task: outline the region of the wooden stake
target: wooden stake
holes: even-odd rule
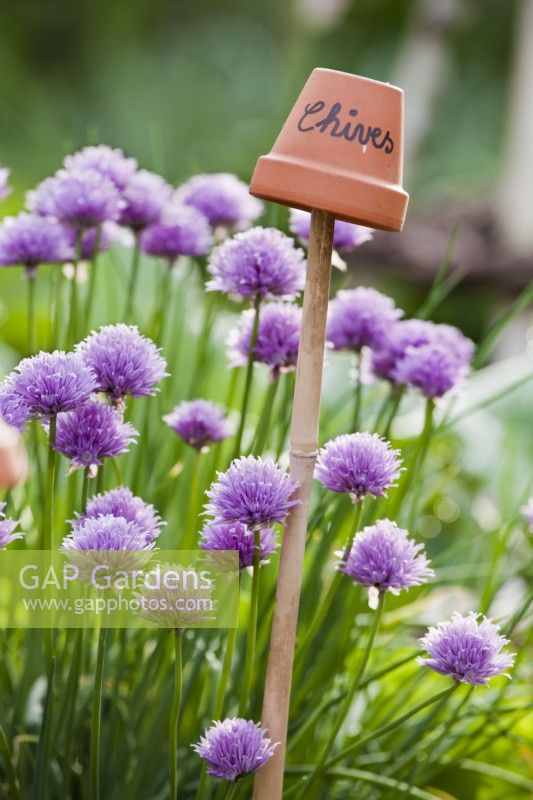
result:
[[[318,429],[334,226],[334,216],[327,212],[313,210],[312,214],[301,332],[291,424],[290,475],[300,485],[297,496],[300,502],[290,513],[283,539],[268,662],[263,708],[261,721],[272,741],[279,743],[274,755],[256,775],[253,800],[280,800],[282,792],[293,660],[305,545],[306,541],[308,512],[317,448]]]

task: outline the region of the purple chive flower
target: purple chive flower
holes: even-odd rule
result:
[[[433,343],[446,348],[451,351],[458,360],[466,364],[469,364],[475,352],[475,344],[457,328],[451,325],[445,324],[439,324],[434,326],[434,334]]]
[[[122,402],[127,394],[138,397],[155,395],[157,383],[167,376],[165,359],[161,356],[159,348],[149,339],[141,335],[136,327],[121,323],[101,327],[97,332],[93,332],[75,348],[84,361],[96,376],[96,391],[104,392],[115,402]]]
[[[373,239],[374,230],[370,228],[346,222],[337,219],[335,222],[333,246],[337,251],[346,252],[352,251],[364,243]],[[309,212],[297,209],[290,209],[289,227],[291,231],[304,245],[308,244],[310,235],[311,215]]]
[[[227,240],[213,250],[209,261],[208,270],[213,277],[207,284],[207,289],[236,294],[245,297],[276,297],[292,299],[303,289],[305,273],[304,252],[295,247],[292,239],[274,228],[254,227]]]
[[[315,478],[331,491],[350,494],[355,503],[368,494],[383,496],[399,477],[401,462],[398,451],[393,449],[389,442],[374,433],[360,432],[356,433],[340,435],[326,444],[319,452],[315,473]]]
[[[338,564],[338,569],[348,575],[355,581],[367,587],[375,587],[381,592],[388,590],[395,595],[403,590],[423,583],[434,575],[424,552],[424,547],[408,537],[408,532],[398,527],[395,522],[388,519],[381,519],[371,526],[366,527],[356,535],[350,553]]]
[[[112,182],[94,170],[80,170],[74,171],[60,170],[53,176],[45,180],[32,192],[28,193],[27,204],[29,209],[40,216],[52,216],[61,222],[77,229],[88,228],[99,225],[106,221],[114,221],[119,218],[121,203],[119,192]]]
[[[137,435],[137,431],[128,423],[124,422],[115,408],[97,401],[92,401],[72,411],[58,415],[54,449],[72,461],[72,469],[98,467],[104,458],[114,458],[126,452]]]
[[[40,263],[62,262],[73,257],[73,252],[65,227],[54,219],[27,213],[22,213],[17,216],[5,218],[0,225],[0,265],[21,265],[25,267],[26,274],[32,276]]]
[[[206,730],[200,741],[192,746],[196,753],[207,762],[209,775],[233,782],[246,775],[257,771],[271,758],[277,745],[272,743],[259,723],[238,718],[229,718],[222,721],[214,722],[212,726]]]
[[[428,398],[440,397],[457,386],[468,374],[473,347],[468,360],[463,360],[447,346],[438,344],[428,344],[408,351],[393,370],[393,378],[397,383],[417,388]]]
[[[385,339],[380,348],[372,355],[372,370],[376,376],[393,381],[393,373],[397,364],[409,349],[428,344],[433,333],[434,323],[424,320],[410,319],[398,321],[391,326]]]
[[[464,369],[454,356],[444,348],[434,345],[426,345],[413,349],[405,355],[395,367],[392,374],[395,382],[402,385],[408,385],[419,389],[428,398],[440,397],[453,388],[464,374]]]
[[[23,359],[16,368],[4,381],[4,391],[0,396],[6,397],[13,413],[16,417],[15,405],[20,398],[20,414],[26,408],[29,415],[26,419],[44,417],[72,410],[87,402],[96,388],[95,377],[92,371],[77,354],[55,351],[51,353],[42,352],[30,358]]]
[[[212,244],[212,232],[207,218],[193,207],[174,205],[164,209],[161,220],[147,227],[141,235],[140,244],[142,250],[149,255],[165,258],[171,265],[179,256],[199,257],[207,254]]]
[[[23,431],[27,422],[32,418],[33,414],[30,407],[19,394],[13,391],[7,382],[0,388],[0,418],[4,423],[21,431]]]
[[[140,170],[131,176],[121,193],[123,204],[119,221],[123,225],[131,228],[136,231],[141,231],[149,225],[159,222],[164,208],[170,200],[172,193],[172,187],[160,176],[146,170]]]
[[[154,550],[154,541],[147,541],[145,534],[136,524],[123,518],[109,514],[96,517],[86,517],[75,522],[71,533],[63,539],[61,550],[67,551],[86,550],[102,551],[127,550]]]
[[[354,289],[339,291],[336,296],[331,302],[329,307],[327,329],[327,339],[334,350],[346,350],[359,351],[365,346],[375,349],[382,345],[391,326],[404,313],[397,309],[392,299],[372,288],[366,287],[359,287]]]
[[[216,521],[240,522],[251,527],[267,525],[275,522],[282,523],[291,508],[299,502],[293,498],[298,485],[270,459],[248,456],[234,460],[226,472],[218,474],[218,480],[207,493],[210,502],[205,506],[207,514],[213,516]]]
[[[134,496],[130,489],[126,487],[118,487],[105,493],[95,495],[88,502],[84,513],[79,519],[84,520],[90,517],[98,517],[110,515],[123,518],[128,522],[134,523],[145,536],[146,541],[151,542],[155,541],[161,532],[161,528],[165,524],[157,512],[154,506],[143,501],[140,497]]]
[[[19,522],[5,517],[4,511],[6,504],[5,502],[0,502],[0,550],[4,549],[12,542],[18,539],[23,538],[23,534],[21,532],[13,533],[19,524]]]
[[[241,523],[233,523],[214,521],[206,524],[200,534],[200,547],[207,551],[216,551],[237,550],[239,554],[239,565],[241,570],[253,566],[254,546],[254,532]],[[260,556],[261,562],[277,549],[276,534],[272,528],[266,527],[260,529]]]
[[[143,581],[134,596],[140,602],[139,615],[160,627],[180,633],[189,628],[207,626],[217,618],[213,614],[216,602],[213,598],[214,584],[208,586],[196,585],[190,579],[190,572],[188,568],[178,564],[163,563],[156,566],[159,577],[155,584]]]
[[[112,148],[106,145],[85,147],[64,159],[64,166],[69,171],[91,170],[108,179],[121,191],[139,167],[135,158],[126,157],[122,150],[117,148]]]
[[[254,361],[265,364],[271,367],[274,372],[291,370],[296,364],[299,345],[301,322],[301,309],[297,306],[289,303],[278,302],[267,304],[263,306],[260,318],[256,344],[254,350]],[[230,332],[227,341],[230,366],[238,367],[247,365],[255,315],[253,309],[247,309],[241,315],[238,326]]]
[[[0,201],[4,200],[11,192],[11,188],[9,184],[9,179],[11,171],[10,168],[0,167]]]
[[[183,441],[196,449],[201,450],[213,443],[222,441],[233,434],[233,426],[227,421],[225,409],[213,402],[201,399],[189,401],[184,401],[162,418]]]
[[[448,675],[456,681],[473,685],[485,684],[494,676],[510,668],[514,662],[514,654],[500,651],[508,643],[507,639],[499,634],[499,627],[483,616],[479,622],[480,614],[471,612],[465,616],[455,612],[449,620],[431,627],[420,641],[430,658],[417,657],[418,662],[443,675]]]
[[[264,208],[263,203],[250,195],[246,184],[241,181],[234,175],[226,173],[216,173],[212,174],[200,174],[192,177],[178,189],[176,196],[179,201],[196,209],[206,216],[212,227],[227,226],[238,229],[243,229],[262,214]]]
[[[445,324],[438,324],[428,321],[413,319],[398,322],[391,327],[381,348],[373,354],[372,369],[376,375],[401,385],[410,385],[420,389],[428,397],[438,397],[455,387],[467,374],[474,351],[474,344],[456,328]]]

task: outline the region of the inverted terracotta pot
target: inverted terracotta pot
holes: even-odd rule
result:
[[[250,186],[251,195],[305,210],[318,209],[329,212],[339,219],[389,231],[400,231],[403,225],[409,197],[402,187],[403,117],[403,92],[399,88],[373,80],[329,69],[315,68],[307,81],[270,153],[258,159]]]

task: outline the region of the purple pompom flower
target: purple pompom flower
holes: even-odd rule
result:
[[[299,502],[293,497],[297,487],[284,470],[280,468],[270,459],[248,456],[234,460],[226,472],[218,474],[218,480],[207,493],[210,502],[205,506],[206,514],[213,516],[217,521],[240,522],[251,527],[267,525],[275,522],[282,523],[291,508]]]
[[[140,247],[146,254],[166,259],[171,265],[180,256],[200,257],[207,254],[212,244],[212,232],[207,218],[194,208],[175,204],[166,208],[163,213],[160,221],[149,226],[143,231],[140,241]]]
[[[138,397],[150,396],[156,393],[156,386],[162,378],[167,377],[165,359],[161,356],[159,348],[149,339],[141,335],[136,327],[121,323],[101,327],[98,331],[94,331],[75,348],[85,362],[96,375],[96,390],[107,394],[114,403],[122,403],[127,395]]]
[[[172,193],[172,187],[160,176],[146,170],[140,170],[131,176],[121,193],[123,204],[119,221],[123,225],[131,228],[135,231],[141,231],[149,225],[159,222],[164,208],[169,203]]]
[[[460,359],[448,346],[437,344],[428,344],[408,351],[393,370],[393,378],[396,383],[413,387],[419,389],[425,397],[432,398],[441,397],[449,391],[457,387],[468,374],[470,359],[466,360]]]
[[[212,252],[207,269],[213,277],[207,284],[207,289],[236,294],[245,297],[276,297],[292,299],[303,289],[305,274],[304,252],[295,247],[292,239],[274,228],[254,227],[222,243]]]
[[[237,550],[239,554],[239,565],[241,570],[253,566],[254,546],[254,532],[241,523],[234,523],[214,521],[206,524],[200,534],[200,547],[207,551],[216,551]],[[276,535],[273,529],[269,527],[262,527],[260,531],[260,558],[263,562],[269,555],[275,551],[277,546]]]
[[[86,517],[75,522],[69,535],[63,539],[61,550],[68,551],[84,550],[105,551],[138,550],[154,550],[154,541],[148,541],[143,531],[133,522],[110,514],[96,517]]]
[[[32,418],[33,414],[30,407],[19,394],[13,391],[7,381],[0,388],[0,419],[6,424],[17,429],[22,432],[27,422]]]
[[[206,216],[212,226],[227,226],[235,229],[242,230],[261,215],[264,207],[263,203],[250,195],[246,184],[239,180],[235,175],[227,173],[215,173],[213,174],[201,174],[194,176],[179,188],[176,194],[177,199],[187,205],[195,208]]]
[[[376,376],[393,381],[393,374],[397,364],[409,349],[428,344],[433,333],[434,323],[424,320],[410,319],[398,321],[390,327],[387,335],[380,348],[372,355],[372,370]]]
[[[44,263],[62,262],[73,257],[73,251],[65,227],[54,219],[26,213],[22,213],[18,216],[5,218],[0,225],[0,265],[21,265],[25,267],[26,274],[30,276],[34,274],[39,264]]]
[[[6,504],[5,502],[0,502],[0,550],[4,549],[12,542],[23,537],[22,532],[14,532],[20,522],[5,517],[4,511]]]
[[[190,569],[179,564],[171,563],[160,563],[156,568],[160,578],[154,583],[142,582],[135,596],[140,604],[139,614],[145,619],[177,635],[192,627],[200,627],[211,624],[216,618],[213,614],[216,602],[213,597],[214,585],[211,581],[210,585],[196,584],[190,580]]]
[[[399,477],[401,464],[398,451],[393,449],[389,442],[374,433],[360,432],[340,435],[326,444],[319,452],[315,472],[315,478],[331,491],[350,494],[354,502],[361,500],[365,495],[383,496]]]
[[[472,359],[475,351],[475,346],[471,339],[467,337],[457,328],[451,325],[445,324],[436,324],[434,327],[434,335],[431,343],[444,347],[450,351],[458,361],[468,365]]]
[[[45,180],[32,192],[28,193],[27,204],[29,209],[40,216],[51,216],[63,223],[77,229],[82,229],[99,225],[106,221],[115,221],[119,218],[121,203],[119,192],[112,182],[94,170],[80,170],[74,171],[60,170],[53,176]]]
[[[114,458],[126,452],[129,446],[135,439],[137,432],[131,424],[124,422],[115,408],[97,401],[92,401],[72,411],[58,415],[54,448],[72,461],[72,469],[99,467],[105,458]]]
[[[327,339],[334,350],[345,350],[360,351],[362,347],[367,346],[373,349],[379,348],[384,342],[391,326],[402,316],[403,312],[396,307],[392,299],[370,287],[359,287],[354,289],[339,291],[336,296],[331,302],[329,307],[327,329]]]
[[[165,415],[163,419],[182,440],[197,450],[201,450],[213,443],[222,441],[234,433],[233,427],[226,418],[225,409],[213,402],[202,399],[196,399],[191,401],[184,401],[176,406],[169,414]]]
[[[373,239],[374,229],[343,221],[335,220],[333,247],[340,252],[348,252],[354,250],[364,243]],[[304,245],[308,244],[310,235],[311,217],[310,212],[297,209],[290,209],[289,227],[291,231]]]
[[[416,347],[409,347],[393,369],[393,378],[396,382],[417,387],[428,397],[439,397],[459,384],[468,374],[475,349],[473,342],[453,326],[445,324],[431,324],[429,341]]]
[[[466,616],[456,613],[448,620],[431,627],[420,641],[430,658],[417,657],[418,662],[441,674],[449,676],[458,682],[474,685],[486,684],[492,677],[501,673],[510,668],[514,662],[514,654],[500,651],[508,643],[507,639],[499,634],[499,627],[483,616],[479,622],[479,614],[471,612]]]
[[[0,201],[4,200],[11,192],[11,188],[9,184],[9,179],[11,171],[10,168],[0,167]]]
[[[413,319],[398,322],[390,328],[383,345],[373,354],[372,369],[375,374],[399,385],[408,385],[418,388],[428,397],[439,397],[456,386],[468,373],[469,367],[474,351],[474,344],[456,328],[445,324],[436,324],[428,321]]]
[[[137,161],[133,158],[126,157],[121,149],[113,148],[103,144],[96,146],[87,146],[64,159],[64,166],[68,171],[91,170],[108,179],[121,191],[137,170]]]
[[[192,746],[196,753],[207,762],[209,775],[233,782],[244,776],[257,771],[271,758],[277,745],[272,743],[259,723],[239,718],[229,718],[222,721],[214,722],[212,726],[206,730],[200,741]]]
[[[148,542],[154,542],[161,532],[161,528],[165,524],[152,504],[145,503],[141,498],[134,495],[128,487],[118,487],[105,493],[95,495],[88,502],[84,513],[78,520],[84,520],[89,517],[99,517],[109,515],[124,518],[127,522],[134,523],[140,530]]]
[[[274,374],[280,371],[287,371],[295,367],[297,360],[299,344],[301,323],[301,310],[298,306],[288,303],[278,302],[264,305],[261,312],[256,343],[254,350],[254,361],[270,366]],[[232,367],[246,366],[251,342],[255,314],[253,309],[246,309],[241,315],[238,326],[230,332],[227,341],[229,360]]]
[[[434,575],[424,552],[424,547],[408,537],[408,532],[398,527],[395,522],[388,519],[381,519],[371,526],[366,527],[356,535],[350,551],[338,565],[338,569],[346,574],[358,583],[369,588],[374,587],[380,592],[389,591],[396,595],[402,590],[422,584]]]
[[[9,399],[13,410],[16,397],[20,398],[20,408],[28,410],[29,415],[27,419],[45,417],[74,409],[86,403],[96,389],[95,375],[77,354],[55,351],[51,353],[42,352],[30,358],[23,359],[16,368],[6,379],[4,383],[5,396]]]

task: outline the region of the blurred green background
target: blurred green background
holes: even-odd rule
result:
[[[310,70],[317,64],[400,84],[406,91],[405,186],[412,196],[407,225],[403,235],[381,234],[357,256],[358,280],[380,284],[397,294],[409,314],[419,305],[444,253],[453,228],[460,223],[453,259],[465,275],[460,289],[439,313],[478,340],[501,304],[509,301],[529,282],[533,249],[533,214],[529,197],[533,166],[529,166],[527,123],[533,120],[533,0],[254,0],[157,0],[109,0],[105,4],[81,0],[0,0],[0,163],[12,168],[15,191],[0,211],[12,214],[20,208],[24,191],[59,167],[64,154],[85,144],[103,142],[119,146],[176,184],[196,171],[233,171],[248,181],[257,156],[268,151]],[[524,349],[523,324],[510,350]]]
[[[464,2],[404,0],[221,0],[183,1],[109,0],[104,4],[85,0],[3,1],[0,35],[0,158],[15,169],[17,185],[23,187],[57,168],[64,153],[90,141],[117,144],[177,182],[197,169],[234,171],[247,178],[258,154],[268,149],[299,89],[313,66],[321,65],[392,81],[399,77],[408,38],[432,36],[435,51],[444,45],[443,71],[434,76],[437,89],[430,128],[419,152],[409,188],[420,203],[442,191],[471,197],[490,188],[497,177],[502,152],[515,23],[519,4],[516,0],[489,0]],[[417,98],[407,95],[407,113]]]
[[[405,186],[412,198],[403,234],[381,234],[353,256],[351,282],[370,283],[391,293],[410,316],[420,308],[454,230],[456,235],[451,267],[463,276],[459,286],[435,309],[434,318],[456,324],[478,341],[530,282],[533,247],[533,161],[529,153],[533,116],[533,0],[136,0],[0,0],[0,165],[11,167],[14,192],[0,207],[0,215],[19,212],[26,190],[59,167],[65,154],[91,142],[118,146],[176,184],[198,171],[231,171],[248,181],[258,155],[268,151],[309,72],[318,64],[399,84],[405,89],[406,111]],[[439,440],[430,458],[427,496],[417,530],[435,556],[452,542],[466,541],[468,553],[458,549],[442,579],[452,609],[471,602],[472,592],[485,578],[487,560],[501,519],[513,519],[531,487],[531,363],[526,356],[527,342],[533,347],[533,318],[525,302],[490,355],[497,362],[475,376],[454,406],[454,431]],[[220,401],[225,399],[227,375],[222,343],[235,315],[220,314],[207,369],[180,371],[160,401],[159,416],[193,390]],[[18,268],[3,272],[0,299],[0,362],[3,372],[17,362],[26,342],[24,285]],[[493,615],[507,615],[522,601],[526,540],[522,537],[501,560]],[[119,247],[104,257],[97,322],[117,321],[121,312],[116,300],[124,290],[130,265]],[[326,365],[322,440],[337,433],[335,413],[347,408],[349,364],[331,358]],[[186,298],[178,292],[172,346],[180,348],[179,325],[186,333],[182,341],[196,341],[200,330],[203,293],[198,285]],[[513,738],[503,735],[490,755],[498,765],[522,772],[531,753],[521,751]],[[449,789],[466,797],[515,798],[514,790],[499,784],[480,796],[462,772]],[[40,340],[46,339],[50,270],[46,268],[38,287]],[[397,435],[403,442],[418,429],[417,408],[407,407],[399,422]],[[140,297],[153,295],[153,265],[146,264]],[[270,208],[265,221],[286,224],[286,213]],[[145,461],[157,464],[160,452],[155,438]]]

